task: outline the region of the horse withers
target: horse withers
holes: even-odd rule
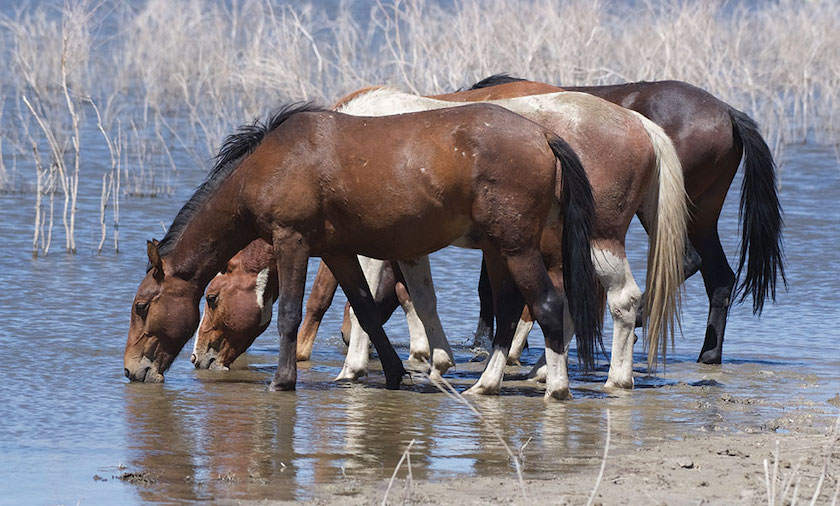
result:
[[[500,297],[518,297],[521,292],[554,347],[562,347],[564,297],[575,298],[572,315],[579,337],[595,342],[599,316],[589,244],[593,211],[591,188],[576,153],[555,133],[505,109],[483,103],[470,106],[380,118],[356,117],[306,106],[285,108],[267,122],[244,127],[227,139],[208,178],[182,208],[162,241],[147,243],[148,270],[135,295],[124,359],[125,376],[134,381],[158,382],[199,325],[198,305],[204,288],[234,254],[259,236],[271,244],[277,265],[279,353],[278,367],[270,386],[274,391],[296,387],[295,339],[301,317],[308,257],[320,255],[340,284],[382,361],[387,388],[398,388],[405,369],[381,327],[376,307],[355,255],[402,260],[420,257],[459,240],[473,241],[486,256],[506,268],[489,273]],[[540,258],[539,243],[544,226],[563,218],[565,294],[557,293]]]

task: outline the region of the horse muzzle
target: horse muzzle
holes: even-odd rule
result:
[[[138,362],[134,367],[130,367],[130,364],[125,364],[124,372],[126,377],[132,382],[151,383],[160,383],[164,381],[164,376],[159,372],[154,364],[149,358],[144,356]]]
[[[212,348],[210,348],[201,354],[193,353],[190,358],[191,361],[197,369],[222,370],[229,370],[229,367],[225,366],[219,356],[218,351]]]

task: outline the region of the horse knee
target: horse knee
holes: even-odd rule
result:
[[[642,296],[640,288],[634,284],[631,286],[626,287],[619,292],[608,297],[608,301],[611,313],[614,320],[619,320],[623,322],[635,322],[637,309]]]

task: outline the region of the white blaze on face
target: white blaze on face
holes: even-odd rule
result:
[[[266,268],[259,272],[256,281],[256,286],[255,291],[257,304],[261,312],[261,318],[260,325],[264,325],[269,321],[271,314],[271,304],[265,304],[265,292],[268,282],[269,268]]]
[[[198,346],[198,335],[203,325],[203,322],[206,317],[207,312],[206,301],[205,303],[205,307],[201,317],[199,325],[195,332],[193,338],[194,342],[193,355],[197,355],[199,351]],[[220,271],[214,278],[223,274]]]

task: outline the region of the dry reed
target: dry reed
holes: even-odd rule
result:
[[[313,100],[328,103],[363,85],[389,83],[422,94],[448,92],[499,71],[557,84],[604,84],[640,80],[678,79],[696,84],[756,118],[778,157],[786,144],[813,141],[840,150],[840,32],[836,28],[840,4],[829,0],[802,2],[791,0],[754,4],[720,1],[649,0],[624,4],[585,0],[414,1],[380,0],[341,2],[333,13],[311,2],[279,7],[268,0],[242,0],[237,2],[148,0],[139,4],[107,1],[67,0],[62,9],[39,3],[22,6],[9,16],[0,16],[0,52],[9,64],[0,86],[0,136],[0,188],[37,186],[39,174],[30,148],[34,141],[50,157],[43,167],[56,167],[67,251],[75,250],[75,214],[80,185],[102,184],[115,212],[120,197],[170,195],[176,183],[175,166],[207,166],[223,135],[233,127],[289,100]],[[88,144],[109,139],[123,148],[108,161],[91,158]],[[36,169],[11,178],[5,160],[18,161]],[[96,124],[86,116],[92,102],[107,104]],[[98,129],[102,136],[84,136]]]

